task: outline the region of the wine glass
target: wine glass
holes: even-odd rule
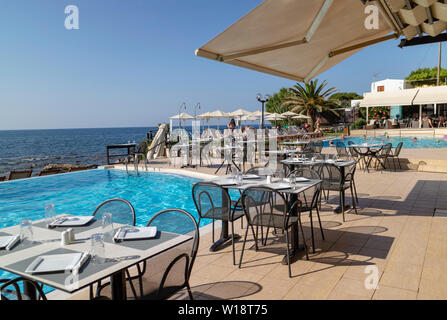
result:
[[[242,185],[243,181],[243,176],[241,172],[239,170],[236,175],[237,183],[238,185]]]

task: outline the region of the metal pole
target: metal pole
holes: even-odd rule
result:
[[[264,105],[265,101],[263,100],[261,100],[262,106],[262,118],[261,125],[261,129],[264,129]]]
[[[439,46],[439,58],[438,65],[437,82],[437,86],[440,86],[440,82],[441,66],[441,60],[442,48],[442,44],[440,41]]]

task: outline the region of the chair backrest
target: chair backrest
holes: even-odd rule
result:
[[[359,156],[359,154],[358,150],[354,147],[351,146],[354,145],[356,144],[352,141],[348,141],[348,146],[350,146],[348,149],[349,152],[352,157],[357,158],[355,157]]]
[[[399,142],[396,148],[395,149],[394,156],[399,156],[400,153],[403,145],[403,142]]]
[[[321,190],[321,183],[320,183],[299,193],[298,198],[302,203],[302,206],[308,208],[316,208]],[[309,167],[301,167],[290,172],[288,176],[289,178],[293,173],[297,177],[302,177],[313,180],[321,180],[319,171],[313,169]],[[321,166],[319,166],[319,170],[321,170]]]
[[[312,140],[311,142],[310,142],[304,147],[303,152],[304,153],[316,153],[315,144]]]
[[[197,182],[192,189],[192,196],[200,218],[220,219],[223,217],[229,218],[231,211],[231,199],[228,193],[225,189],[218,185],[214,183],[210,182]]]
[[[380,151],[379,155],[380,154],[382,156],[386,156],[390,155],[392,148],[392,144],[390,143],[388,143],[384,145]]]
[[[267,187],[250,187],[244,190],[241,197],[242,201],[242,205],[247,222],[250,226],[259,226],[279,228],[283,230],[287,228],[289,216],[288,215],[288,203],[282,194],[275,190]]]
[[[102,213],[112,213],[112,218],[114,223],[118,223],[126,225],[135,226],[136,221],[136,217],[135,210],[130,202],[124,199],[109,199],[100,204],[95,210],[92,215],[98,220],[102,219]]]
[[[161,281],[156,295],[157,299],[166,299],[185,287],[188,282],[198,250],[200,237],[199,232],[199,227],[194,217],[186,211],[181,209],[166,209],[154,215],[147,224],[147,226],[157,226],[157,231],[175,233],[181,235],[187,235],[192,236],[192,242],[190,247],[190,241],[178,247],[175,252],[176,256],[171,261],[165,271]]]
[[[339,141],[337,142],[336,143],[336,151],[338,156],[341,157],[348,157],[349,155],[346,149],[346,147],[344,143],[340,141]]]
[[[147,151],[148,151],[149,145],[148,141],[146,139],[139,143],[139,144],[137,148],[137,153],[141,153],[145,155],[146,155]]]
[[[32,170],[24,170],[18,171],[12,171],[9,173],[8,180],[14,180],[28,178],[32,176]]]
[[[21,277],[13,279],[0,279],[0,290],[1,300],[47,300],[47,299],[42,289],[39,284],[31,280]],[[23,288],[25,283],[36,291],[37,297],[30,297],[21,292],[21,288]]]
[[[267,167],[263,167],[257,166],[259,167],[254,167],[247,170],[244,174],[252,174],[257,175],[261,177],[273,176],[275,173],[271,168]]]
[[[57,174],[61,173],[62,171],[58,169],[55,169],[51,170],[43,170],[37,175],[40,176],[46,176],[50,175]]]
[[[325,164],[321,166],[320,176],[323,181],[322,186],[323,189],[330,185],[336,185],[341,186],[344,181],[344,177],[339,167],[329,164]]]

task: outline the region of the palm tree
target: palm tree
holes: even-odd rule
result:
[[[328,98],[337,91],[336,88],[332,88],[326,89],[327,83],[325,80],[320,85],[317,79],[303,85],[298,83],[288,90],[288,97],[283,100],[282,105],[294,112],[300,114],[304,114],[310,117],[309,122],[310,130],[314,132],[314,124],[316,120],[317,112],[321,113],[328,110],[338,116],[336,109],[339,107],[339,101]]]

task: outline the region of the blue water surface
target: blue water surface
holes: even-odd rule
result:
[[[378,136],[376,137],[367,137],[366,140],[362,137],[350,137],[343,139],[338,138],[324,141],[324,147],[330,147],[330,141],[333,141],[334,145],[338,142],[342,142],[346,145],[348,145],[348,141],[352,141],[356,144],[361,144],[366,142],[371,144],[382,143],[392,143],[394,149],[400,142],[403,142],[403,149],[418,149],[431,148],[435,149],[440,148],[447,148],[447,140],[443,138],[439,138],[417,137],[417,142],[413,141],[414,137],[405,137],[391,136],[388,138],[384,136]]]

